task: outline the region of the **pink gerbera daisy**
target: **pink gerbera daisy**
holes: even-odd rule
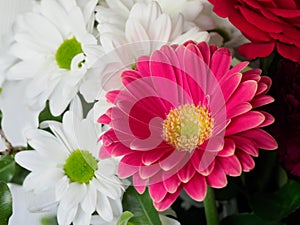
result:
[[[144,192],[147,185],[155,206],[159,210],[165,210],[174,202],[183,188],[189,196],[198,201],[202,201],[206,195],[207,185],[216,188],[223,188],[227,183],[226,175],[233,176],[239,176],[242,172],[251,170],[255,165],[252,156],[258,156],[258,148],[272,150],[277,148],[277,143],[270,135],[261,128],[273,123],[274,119],[270,114],[255,109],[258,107],[272,102],[273,98],[265,94],[271,86],[271,79],[262,75],[260,69],[253,69],[246,72],[241,72],[249,63],[243,62],[231,68],[231,54],[228,49],[209,46],[204,42],[197,44],[193,42],[188,42],[181,46],[164,46],[150,56],[142,56],[137,60],[136,69],[123,72],[122,77],[124,89],[107,92],[107,100],[115,105],[97,120],[112,127],[99,138],[104,142],[99,156],[103,158],[118,156],[122,156],[118,169],[119,176],[123,178],[132,176],[134,186],[139,193]]]

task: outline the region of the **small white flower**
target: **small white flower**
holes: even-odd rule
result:
[[[98,154],[101,144],[97,142],[100,128],[93,121],[93,113],[91,110],[86,119],[82,119],[82,108],[79,100],[76,98],[75,103],[71,106],[72,110],[65,113],[63,117],[63,122],[47,121],[41,125],[48,126],[54,134],[38,129],[28,132],[28,143],[36,150],[19,152],[16,156],[16,161],[22,166],[31,171],[24,181],[24,188],[29,191],[42,198],[53,196],[53,198],[47,202],[44,201],[42,205],[36,205],[36,209],[43,210],[53,203],[58,203],[57,216],[59,225],[67,225],[72,223],[75,225],[85,225],[90,224],[92,215],[95,211],[105,221],[110,222],[115,216],[119,216],[122,212],[121,198],[124,191],[124,184],[116,175],[116,163],[113,159],[105,160],[98,160]]]
[[[77,93],[84,77],[89,71],[90,68],[101,54],[101,48],[97,43],[96,39],[92,34],[93,30],[93,13],[97,1],[93,0],[87,0],[85,5],[79,0],[80,5],[74,0],[43,0],[36,5],[32,12],[20,16],[16,22],[15,43],[12,47],[11,51],[20,61],[10,69],[9,80],[30,80],[25,94],[28,100],[28,104],[38,104],[44,107],[46,100],[49,100],[50,110],[54,117],[60,115],[66,108]]]

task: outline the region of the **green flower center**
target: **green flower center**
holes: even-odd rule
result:
[[[71,63],[73,58],[78,54],[83,52],[81,45],[81,43],[77,41],[78,40],[74,37],[71,39],[64,40],[64,41],[59,47],[56,52],[55,58],[57,63],[60,68],[70,70],[71,68]]]
[[[72,153],[67,159],[65,164],[64,165],[64,169],[65,173],[69,178],[71,181],[81,183],[89,183],[89,182],[94,176],[95,171],[98,169],[97,162],[98,162],[90,152],[85,150],[76,150],[72,152]]]

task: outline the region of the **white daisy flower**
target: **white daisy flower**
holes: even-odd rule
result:
[[[109,82],[116,87],[121,81],[118,76],[125,69],[131,68],[134,65],[137,58],[142,55],[149,55],[155,50],[159,49],[162,45],[169,44],[181,44],[188,40],[193,40],[198,42],[209,40],[209,34],[205,31],[201,31],[196,25],[187,30],[184,25],[185,21],[184,16],[180,13],[169,15],[162,10],[158,1],[137,2],[131,5],[132,1],[115,1],[106,1],[110,8],[100,8],[96,15],[96,19],[98,22],[98,28],[100,35],[100,41],[106,53],[101,59],[97,65],[99,71],[94,76],[90,76],[82,85],[80,90],[86,96],[88,101],[94,101],[93,97],[98,94],[100,85],[108,79],[112,79],[112,74],[116,75],[114,80]],[[93,90],[97,93],[91,94]]]
[[[92,215],[95,211],[103,221],[112,221],[114,217],[121,215],[122,211],[121,198],[124,191],[124,184],[116,175],[116,161],[112,159],[106,160],[98,160],[98,154],[101,144],[97,142],[100,128],[93,122],[93,111],[90,111],[86,119],[82,119],[82,109],[80,101],[76,98],[75,104],[71,105],[72,111],[68,111],[64,114],[62,123],[54,121],[47,121],[42,124],[43,127],[49,127],[54,134],[38,129],[28,132],[27,136],[29,145],[36,149],[33,151],[25,151],[21,152],[16,155],[16,161],[22,166],[32,172],[25,178],[23,186],[26,190],[31,191],[42,199],[46,197],[51,200],[44,201],[42,205],[36,205],[35,208],[41,210],[47,208],[53,203],[57,203],[57,216],[59,225],[67,225],[72,223],[75,225],[85,225],[90,224]]]
[[[98,8],[98,20],[106,24],[110,24],[115,25],[121,29],[121,30],[125,28],[126,21],[129,16],[131,10],[136,3],[143,3],[147,4],[152,2],[153,0],[110,0],[101,4]],[[203,8],[202,4],[202,0],[155,0],[155,1],[160,5],[162,11],[172,17],[177,17],[180,13],[184,16],[186,24],[187,23],[193,22],[201,12],[202,8]]]
[[[28,104],[33,104],[37,103],[44,107],[46,100],[49,100],[50,110],[54,116],[60,115],[66,108],[77,93],[82,81],[90,68],[101,54],[101,48],[97,43],[96,38],[91,34],[93,25],[93,14],[97,1],[93,0],[87,0],[85,5],[79,0],[78,3],[74,0],[42,0],[37,4],[32,12],[20,16],[16,22],[15,44],[12,47],[11,52],[21,60],[10,69],[9,80],[30,80],[25,94],[28,99]]]

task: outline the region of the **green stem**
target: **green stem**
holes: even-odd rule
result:
[[[214,192],[212,188],[208,186],[207,187],[207,192],[206,196],[204,200],[205,215],[206,217],[207,225],[219,225],[218,215],[215,198]]]

